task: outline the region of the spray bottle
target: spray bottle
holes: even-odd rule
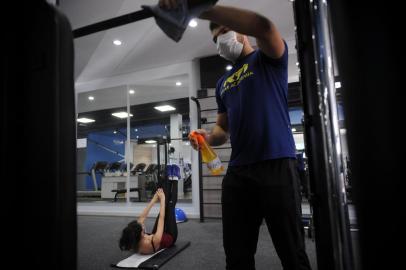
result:
[[[190,134],[192,138],[196,139],[199,145],[202,156],[202,158],[203,162],[207,164],[207,166],[210,171],[212,175],[219,175],[224,169],[220,160],[218,156],[206,141],[202,135],[195,131],[192,131]]]

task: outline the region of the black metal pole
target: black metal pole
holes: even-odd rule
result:
[[[167,146],[168,143],[166,139],[165,139],[164,143],[165,157],[165,167],[167,164],[168,155],[167,157],[168,154],[168,144]]]
[[[157,177],[158,185],[161,185],[162,183],[161,179],[160,178],[160,143],[161,142],[157,141]]]
[[[164,153],[165,153],[163,170],[165,170],[162,173],[163,180],[166,187],[167,189],[168,187],[167,171],[168,159],[168,141],[165,137],[164,142]]]
[[[148,10],[141,10],[134,12],[117,17],[86,26],[74,30],[73,33],[74,38],[78,38],[105,30],[106,30],[124,25],[148,18],[152,17],[154,15]]]
[[[202,171],[202,159],[200,151],[199,152],[198,156],[199,158],[199,188],[200,208],[200,222],[204,222],[204,207],[203,190]],[[201,127],[201,107],[200,103],[198,99],[194,97],[191,97],[191,100],[195,102],[197,107],[197,118],[198,124],[197,126],[199,130]]]
[[[304,117],[304,132],[306,155],[308,158],[308,162],[310,189],[310,204],[313,209],[318,270],[327,270],[334,269],[335,262],[331,235],[332,235],[329,215],[328,200],[326,192],[327,189],[325,180],[326,178],[323,159],[323,147],[320,143],[323,139],[322,137],[321,116],[317,108],[318,104],[317,81],[312,33],[312,27],[310,13],[310,1],[294,1],[293,3],[295,20],[298,58],[300,69],[300,80],[303,103]]]

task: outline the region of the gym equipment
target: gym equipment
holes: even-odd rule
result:
[[[175,208],[175,212],[176,222],[179,223],[186,222],[187,220],[186,214],[185,213],[182,209],[178,208]]]
[[[76,174],[81,175],[86,175],[91,176],[93,183],[93,191],[77,191],[77,196],[82,197],[100,197],[101,195],[97,181],[96,174],[100,174],[103,176],[105,173],[108,166],[108,162],[103,161],[99,161],[94,163],[90,170],[90,172],[80,172]]]
[[[116,202],[117,201],[117,197],[119,194],[123,194],[127,193],[127,189],[114,189],[110,191],[115,192],[116,192],[115,197],[114,195],[114,200],[112,201]],[[138,199],[140,203],[141,201],[141,194],[140,192],[141,188],[130,188],[130,192],[138,192]]]
[[[4,26],[3,34],[14,42],[3,42],[5,52],[2,56],[1,125],[2,150],[1,167],[3,183],[17,192],[5,192],[4,203],[2,209],[5,230],[7,234],[2,236],[2,243],[8,247],[3,254],[7,260],[2,262],[2,269],[20,268],[15,263],[29,263],[29,267],[37,269],[77,270],[76,173],[76,126],[73,41],[70,23],[62,12],[45,1],[28,1],[23,4],[10,0],[6,4],[9,13],[22,19],[17,22],[8,21]],[[19,249],[20,243],[35,243],[35,247],[24,253],[22,258],[14,251]],[[29,230],[22,231],[27,220],[31,220]],[[19,215],[19,210],[24,209],[24,215]]]
[[[121,170],[120,169],[122,165],[122,163],[120,162],[111,162],[107,167],[105,171],[104,176],[121,176],[122,174]]]
[[[191,192],[192,186],[192,181],[191,176],[192,178],[192,172],[191,165],[190,163],[186,163],[183,167],[184,179],[184,192]]]
[[[112,264],[111,266],[117,268],[141,269],[158,269],[164,265],[168,261],[183,250],[190,246],[190,242],[182,241],[178,241],[175,245],[169,248],[161,250],[153,254],[149,255],[145,255],[135,254],[121,261],[116,264]]]
[[[143,198],[147,199],[151,198],[152,194],[154,194],[156,190],[158,180],[157,179],[157,174],[156,176],[157,170],[157,165],[155,164],[150,164],[144,172],[138,175],[138,179],[139,187],[144,187],[144,191]]]
[[[107,168],[107,170],[111,172],[116,172],[114,171],[120,170],[121,164],[123,163],[119,162],[112,162],[112,164],[111,162]]]
[[[143,174],[144,172],[144,168],[145,170],[146,164],[144,163],[141,163],[137,164],[131,172],[134,175],[138,173],[139,174]]]
[[[126,172],[127,170],[127,165],[124,161],[123,163],[121,163],[119,170],[123,172]],[[134,165],[134,164],[130,162],[130,171],[133,169]]]
[[[108,163],[104,161],[98,161],[100,162],[95,162],[91,169],[91,175],[93,182],[94,187],[94,191],[99,191],[99,189],[96,178],[96,173],[102,174],[102,175],[104,174],[107,167],[108,167]]]
[[[199,201],[200,222],[204,222],[204,203],[203,190],[202,171],[202,158],[201,154],[199,154],[198,159],[199,168],[198,173],[199,171],[199,186],[198,184],[199,192]],[[198,123],[197,128],[201,130],[202,120],[201,113],[202,111],[200,102],[197,98],[193,96],[189,98],[196,103],[197,111],[197,115]]]

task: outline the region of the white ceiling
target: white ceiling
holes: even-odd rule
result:
[[[187,97],[189,92],[188,87],[188,75],[181,75],[174,77],[169,77],[152,81],[146,82],[142,84],[121,85],[119,86],[99,89],[78,94],[77,105],[77,112],[80,113],[94,111],[111,108],[123,107],[127,106],[127,90],[131,89],[135,91],[135,93],[130,95],[130,105],[137,105],[171,99],[175,99]],[[183,84],[180,86],[176,86],[175,83],[179,81]],[[91,101],[87,97],[91,96],[95,99]]]
[[[106,79],[141,71],[190,61],[197,58],[216,54],[216,49],[211,39],[207,21],[200,20],[196,28],[188,28],[181,41],[177,43],[168,38],[158,27],[152,18],[144,20],[87,36],[75,40],[75,77],[76,85],[82,85],[88,82]],[[107,19],[139,10],[141,5],[145,4],[150,5],[156,4],[158,0],[60,0],[60,8],[68,17],[74,29]],[[230,5],[256,11],[270,18],[276,25],[284,38],[287,42],[290,50],[289,75],[290,81],[296,81],[298,74],[296,64],[295,38],[292,6],[290,0],[220,0],[217,4]],[[173,81],[178,78],[160,78],[145,82],[138,86],[139,90],[137,94],[142,103],[149,98],[155,100],[172,98],[171,90],[175,91],[178,96],[182,88],[184,96],[189,96],[185,84],[181,88],[173,87]],[[100,89],[117,89],[118,85],[114,86],[98,84],[94,89],[87,88],[86,91],[94,91]],[[112,43],[115,38],[123,42],[122,46],[116,46]],[[156,91],[151,91],[155,87]],[[166,89],[165,94],[162,89]]]

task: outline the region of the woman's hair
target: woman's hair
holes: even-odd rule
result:
[[[209,25],[210,31],[212,31],[217,28],[221,26],[220,25],[216,23],[212,22],[211,21]]]
[[[119,246],[121,250],[132,250],[136,252],[138,252],[139,244],[139,242],[141,238],[142,226],[136,221],[132,221],[123,229],[121,237],[119,241]]]

